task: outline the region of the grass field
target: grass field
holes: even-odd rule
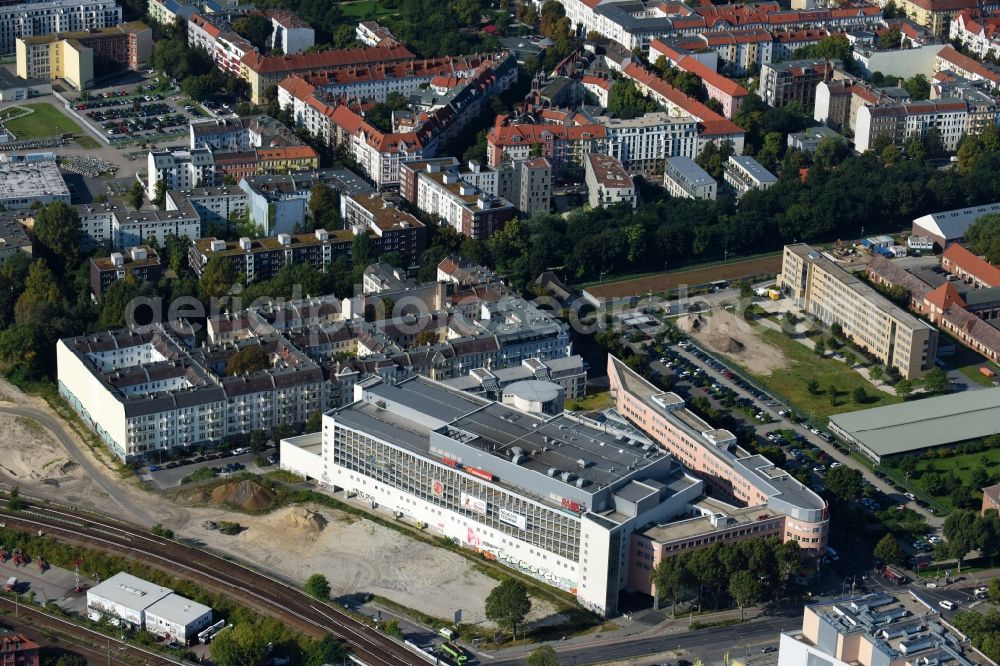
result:
[[[602,410],[607,408],[613,406],[613,401],[611,398],[610,393],[606,391],[588,394],[583,398],[579,400],[566,400],[566,408],[575,411],[587,411]]]
[[[675,289],[682,285],[690,286],[707,285],[714,281],[723,280],[731,281],[746,277],[769,274],[776,274],[781,269],[781,254],[775,254],[756,258],[713,264],[693,269],[670,272],[585,287],[587,292],[598,298],[617,298],[638,295],[644,295],[651,290],[655,293],[660,293]]]
[[[366,19],[370,18],[375,19],[395,15],[396,11],[382,7],[374,0],[361,0],[354,2],[348,2],[340,3],[339,7],[344,17],[348,17],[358,19]]]
[[[100,147],[100,145],[96,140],[91,137],[87,135],[81,135],[77,137],[76,136],[75,140],[77,144],[86,149],[95,149]]]
[[[18,140],[27,140],[55,136],[64,133],[82,133],[81,128],[72,120],[52,105],[47,103],[23,104],[25,108],[33,110],[33,114],[12,120],[6,123],[9,130],[15,134]]]
[[[780,394],[799,412],[814,419],[822,420],[833,414],[898,403],[900,399],[878,390],[862,376],[842,362],[831,359],[819,359],[812,350],[781,333],[769,329],[757,333],[763,341],[780,349],[788,360],[788,368],[775,370],[760,379],[766,382],[766,388]],[[866,402],[859,404],[853,401],[852,393],[857,386],[863,388],[868,396]],[[815,396],[807,390],[810,380],[817,380],[821,394]],[[831,401],[829,390],[831,386],[836,387],[836,399]]]
[[[940,458],[927,459],[921,458],[916,465],[916,469],[921,472],[934,471],[955,477],[964,485],[970,481],[973,470],[982,464],[989,469],[1000,465],[1000,449],[993,448],[980,452],[956,455]],[[937,498],[946,504],[949,498]]]

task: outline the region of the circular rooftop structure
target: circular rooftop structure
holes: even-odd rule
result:
[[[538,380],[524,380],[511,383],[503,388],[502,395],[502,402],[513,406],[524,411],[553,415],[561,412],[565,398],[565,389],[560,385],[550,381]]]

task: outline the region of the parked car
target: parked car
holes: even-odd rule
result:
[[[956,607],[956,603],[949,600],[942,600],[937,603],[943,609],[951,611]]]

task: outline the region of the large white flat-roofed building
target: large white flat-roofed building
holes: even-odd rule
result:
[[[635,208],[637,202],[637,191],[632,179],[622,166],[621,162],[615,158],[605,155],[590,153],[585,157],[585,179],[589,194],[589,202],[592,208],[624,202]]]
[[[4,162],[0,163],[0,204],[8,210],[29,209],[36,201],[42,204],[59,201],[69,204],[71,200],[70,192],[55,162],[50,160],[26,163]]]
[[[8,1],[0,3],[0,54],[14,54],[17,37],[28,37],[53,33],[74,32],[94,29],[98,30],[114,26],[122,22],[122,9],[117,5],[116,0],[47,0],[35,2],[17,3]]]
[[[717,182],[691,158],[686,156],[666,157],[664,172],[664,185],[670,196],[698,199],[706,199],[715,200],[717,193]]]
[[[176,594],[171,590],[124,572],[120,572],[87,590],[87,608],[92,617],[107,616],[138,630],[144,629],[156,635],[186,644],[201,630],[211,625],[212,609]]]
[[[372,378],[355,385],[355,404],[325,413],[322,433],[281,441],[282,468],[319,480],[326,488],[359,495],[402,517],[417,521],[479,553],[575,594],[582,604],[602,614],[616,614],[619,592],[629,584],[630,534],[650,524],[666,522],[676,516],[689,515],[691,503],[702,497],[702,483],[648,439],[566,414],[543,416],[451,389],[419,376],[394,385]],[[321,457],[307,450],[321,440]]]
[[[937,353],[938,329],[892,303],[859,277],[839,266],[820,252],[805,244],[785,245],[781,272],[777,277],[777,285],[799,308],[828,325],[839,324],[847,336],[858,346],[867,350],[887,366],[896,367],[902,376],[908,379],[917,378],[934,366]]]
[[[1000,213],[1000,202],[965,208],[928,214],[913,220],[911,234],[918,236],[929,237],[943,249],[950,243],[962,240],[969,226],[983,215]]]
[[[939,447],[988,436],[1000,432],[1000,388],[990,388],[927,398],[917,401],[839,414],[830,417],[829,426],[834,433],[849,442],[856,444],[863,453],[876,462],[881,462],[882,458],[919,452],[929,448]]]

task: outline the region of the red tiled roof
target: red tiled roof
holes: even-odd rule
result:
[[[961,245],[956,243],[948,246],[942,256],[950,262],[989,286],[994,287],[1000,286],[1000,267],[994,266]]]
[[[289,147],[267,148],[258,148],[257,153],[258,157],[261,161],[268,160],[295,159],[318,159],[319,155],[311,146],[290,146]]]
[[[748,95],[749,91],[734,81],[720,74],[692,56],[684,56],[677,65],[682,69],[692,73],[700,77],[705,84],[709,85],[733,97],[744,97]]]
[[[943,61],[954,65],[966,71],[974,73],[988,80],[1000,85],[1000,73],[989,69],[980,62],[955,50],[951,45],[947,45],[938,52],[937,57]]]
[[[964,308],[966,304],[957,290],[951,283],[947,282],[932,291],[923,298],[925,302],[943,311],[946,310],[954,304]]]
[[[193,13],[188,20],[201,28],[214,39],[218,37],[221,33],[220,29],[215,26],[204,17],[197,13]]]
[[[703,130],[699,134],[719,135],[744,134],[744,130],[698,101],[689,97],[643,68],[633,63],[625,67],[624,74],[642,84],[685,112],[699,120]]]
[[[273,73],[315,70],[319,71],[328,68],[337,68],[376,63],[387,63],[415,59],[415,55],[405,47],[400,45],[367,47],[342,50],[331,50],[314,53],[305,53],[293,55],[263,56],[255,52],[247,53],[241,61],[257,73]]]

